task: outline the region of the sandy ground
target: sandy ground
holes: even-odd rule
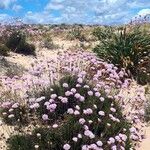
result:
[[[136,149],[139,150],[150,150],[150,126],[149,126],[145,128],[145,139],[143,139],[143,140],[139,146],[140,147]]]

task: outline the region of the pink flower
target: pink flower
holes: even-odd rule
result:
[[[89,86],[88,85],[84,85],[84,89],[85,88],[89,89]]]
[[[85,101],[85,98],[82,96],[80,96],[79,99],[81,102]]]
[[[74,88],[72,88],[71,91],[72,93],[76,93],[77,90]]]
[[[68,102],[68,98],[64,97],[61,99],[62,104],[63,103],[67,103]]]
[[[85,120],[84,118],[80,118],[79,121],[79,123],[83,125],[86,121]]]
[[[77,81],[77,82],[81,84],[82,82],[83,84],[83,79],[82,78],[78,78]]]
[[[110,109],[112,112],[116,112],[116,109],[111,107]]]
[[[12,105],[12,108],[18,108],[19,107],[19,103],[16,103]]]
[[[64,150],[68,150],[72,147],[68,144],[65,144],[63,147]]]
[[[46,121],[49,119],[47,114],[43,114],[42,117],[43,120]]]
[[[81,85],[80,84],[76,84],[76,87],[81,87]]]
[[[92,91],[88,91],[88,95],[91,96],[93,95],[93,92]]]
[[[73,96],[78,99],[79,99],[81,95],[78,93],[77,93]]]
[[[117,146],[115,145],[114,144],[111,148],[111,150],[117,150]]]
[[[69,96],[73,94],[72,92],[68,91],[66,91],[65,94],[65,96]]]
[[[75,111],[71,108],[70,107],[67,111],[68,114],[73,114],[74,112]]]
[[[98,92],[96,92],[95,95],[96,97],[100,97],[101,94]]]
[[[90,144],[89,149],[97,150],[98,148],[96,144]]]
[[[11,102],[3,102],[2,105],[3,108],[8,108],[11,104]]]
[[[105,100],[104,97],[100,97],[100,101],[103,102]]]
[[[79,115],[81,113],[77,110],[75,110],[74,113],[74,115]]]
[[[56,128],[58,127],[58,124],[55,124],[51,127]]]
[[[110,137],[108,142],[111,144],[115,143],[115,139],[112,137]]]
[[[57,105],[58,104],[50,104],[49,106],[48,104],[46,108],[52,112],[56,109]]]
[[[80,134],[78,134],[78,138],[80,138],[81,140],[82,136],[81,134]]]
[[[90,130],[86,130],[83,132],[85,133],[83,134],[91,139],[95,138],[95,136]]]
[[[89,115],[93,113],[93,110],[90,108],[88,108],[84,110],[83,111],[84,114],[88,114]]]
[[[51,97],[51,99],[54,99],[58,96],[56,94],[52,94]]]
[[[78,139],[77,137],[73,137],[72,139],[75,143],[76,141],[77,143]]]
[[[63,83],[63,85],[62,85],[64,88],[68,88],[69,87],[67,83]]]
[[[101,147],[103,145],[102,141],[97,141],[96,144]]]
[[[82,148],[82,150],[89,150],[88,146],[87,145],[83,145]]]
[[[105,112],[104,111],[100,111],[97,113],[101,116],[105,116]]]

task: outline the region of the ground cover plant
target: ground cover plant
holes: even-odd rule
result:
[[[130,135],[129,129],[130,125],[127,120],[124,120],[121,110],[118,104],[112,99],[107,97],[104,92],[94,91],[81,77],[79,78],[69,76],[60,80],[58,86],[57,84],[49,88],[52,90],[47,90],[42,92],[40,97],[34,100],[30,100],[28,108],[31,116],[32,116],[32,113],[38,116],[36,122],[39,120],[44,124],[49,126],[37,128],[33,131],[31,135],[26,134],[21,136],[20,134],[11,137],[8,141],[10,149],[15,150],[24,149],[29,146],[31,150],[37,147],[42,150],[49,149],[55,150],[62,149],[73,149],[71,150],[82,149],[116,149],[114,148],[123,149],[129,149],[131,146],[129,135]],[[4,119],[14,124],[22,123],[26,120],[21,108],[22,106],[16,104],[12,104],[2,111],[7,113]],[[10,115],[9,110],[14,108]],[[18,116],[19,112],[22,112],[20,117]],[[77,84],[80,84],[80,87],[76,87]],[[7,117],[14,114],[14,117]],[[40,106],[35,108],[35,104]],[[24,142],[20,142],[23,138]],[[26,145],[23,145],[25,141]],[[44,95],[46,97],[41,97]],[[13,107],[16,105],[16,108]]]
[[[24,149],[28,148],[33,149],[43,149],[47,148],[54,149],[85,149],[89,148],[96,149],[116,149],[114,148],[128,149],[135,146],[133,141],[139,141],[141,138],[140,128],[130,122],[140,121],[138,123],[139,126],[142,118],[140,110],[135,113],[134,111],[128,114],[124,111],[131,106],[125,104],[126,100],[125,97],[120,93],[120,89],[124,89],[129,87],[131,80],[127,79],[127,75],[124,70],[118,70],[118,68],[112,64],[109,64],[97,58],[93,53],[81,51],[75,52],[67,52],[59,53],[57,59],[44,58],[46,59],[35,61],[27,73],[20,77],[16,76],[12,77],[1,77],[1,84],[5,87],[2,93],[1,101],[3,101],[1,107],[1,115],[4,123],[13,127],[11,134],[7,140],[7,148],[12,149]],[[138,95],[135,99],[137,99],[142,102],[144,101],[142,90],[139,90]],[[27,141],[25,146],[23,141]]]

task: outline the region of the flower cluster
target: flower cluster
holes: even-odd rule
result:
[[[69,52],[59,53],[58,54],[56,59],[46,58],[41,60],[37,60],[30,65],[32,66],[27,73],[20,77],[16,76],[12,78],[5,76],[0,76],[0,82],[3,88],[1,92],[1,99],[5,102],[1,104],[2,112],[2,117],[6,123],[13,125],[23,124],[22,120],[28,125],[32,122],[33,125],[43,126],[50,128],[50,132],[56,129],[61,135],[50,135],[57,137],[57,140],[48,141],[49,143],[59,141],[61,144],[55,143],[58,150],[60,147],[66,149],[102,149],[109,148],[114,150],[117,149],[124,149],[129,148],[125,146],[130,146],[129,138],[137,141],[141,140],[142,136],[139,132],[142,125],[141,121],[143,118],[143,108],[141,107],[145,100],[143,89],[135,87],[135,95],[129,94],[130,89],[131,79],[127,79],[127,75],[124,70],[125,69],[120,70],[112,64],[109,64],[97,58],[93,53],[80,51],[74,52]],[[126,126],[126,119],[129,120],[133,125],[129,131],[130,125]],[[58,138],[65,134],[70,133],[71,134],[61,139]],[[136,126],[138,122],[141,126]],[[38,147],[37,142],[36,143],[35,147]],[[122,116],[126,116],[126,118]]]
[[[107,97],[110,95],[103,91],[95,90],[94,87],[87,83],[84,78],[73,76],[68,76],[61,79],[59,83],[46,90],[44,90],[45,96],[42,97],[43,91],[38,95],[41,97],[33,98],[29,98],[27,104],[27,108],[30,113],[30,116],[35,116],[36,119],[47,127],[47,134],[50,134],[49,137],[45,137],[47,141],[43,141],[43,145],[39,142],[37,143],[40,148],[46,149],[50,148],[55,149],[62,149],[66,150],[73,149],[71,150],[80,149],[82,150],[87,149],[100,150],[108,148],[113,150],[116,149],[120,149],[124,150],[128,147],[130,147],[130,130],[129,132],[130,125],[127,121],[122,115],[120,106],[116,103],[114,99]],[[9,103],[3,103],[4,108],[12,107],[16,108],[20,107],[18,103],[12,105]],[[34,132],[29,136],[33,136],[31,142],[34,143],[39,137],[35,137]],[[45,135],[45,130],[41,133]],[[81,81],[79,86],[75,87]],[[44,138],[42,134],[40,138]],[[52,145],[49,143],[53,143]]]

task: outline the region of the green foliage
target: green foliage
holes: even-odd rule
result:
[[[17,48],[20,43],[20,42],[25,43],[25,35],[19,31],[14,31],[10,36],[6,43],[7,47],[11,49],[12,51],[16,51]]]
[[[53,38],[48,37],[46,38],[45,38],[43,43],[43,47],[49,49],[58,49],[59,47],[56,43],[55,45],[52,39]]]
[[[148,122],[150,121],[150,102],[149,102],[145,105],[147,105],[145,108],[145,121]]]
[[[103,60],[109,61],[114,64],[119,66],[120,68],[124,68],[127,70],[129,70],[134,77],[137,78],[138,74],[139,74],[141,69],[139,64],[141,63],[139,62],[145,60],[145,57],[149,57],[150,53],[150,35],[142,32],[140,30],[138,26],[132,28],[128,27],[117,28],[117,29],[111,27],[101,28],[96,28],[93,33],[97,38],[100,42],[93,50],[99,57],[105,59]]]
[[[7,144],[8,143],[9,150],[32,150],[33,149],[31,137],[26,135],[25,136],[23,135],[16,135],[12,136],[9,140],[8,138]]]
[[[25,42],[20,42],[16,50],[17,53],[20,53],[26,55],[35,55],[35,46],[33,44],[25,43],[27,42],[23,43]]]
[[[8,56],[9,51],[10,51],[8,47],[3,44],[0,44],[0,55],[3,56]]]
[[[1,110],[1,117],[2,117],[4,122],[9,125],[14,125],[12,126],[17,125],[28,125],[29,121],[28,123],[28,111],[27,113],[28,109],[24,106],[19,106],[15,108],[7,107]],[[13,111],[10,111],[11,110]]]
[[[35,46],[32,44],[30,44],[26,42],[26,38],[25,34],[24,34],[20,31],[14,31],[10,36],[6,43],[7,47],[11,49],[11,51],[27,55],[35,55]]]
[[[72,28],[71,31],[70,30],[67,36],[67,39],[72,40],[73,40],[77,39],[81,41],[85,41],[85,38],[83,34],[81,29],[78,27],[79,28],[75,27],[76,28]]]
[[[147,103],[145,105],[145,120],[146,122],[150,122],[150,85],[148,85],[145,89],[146,99],[147,97]]]

